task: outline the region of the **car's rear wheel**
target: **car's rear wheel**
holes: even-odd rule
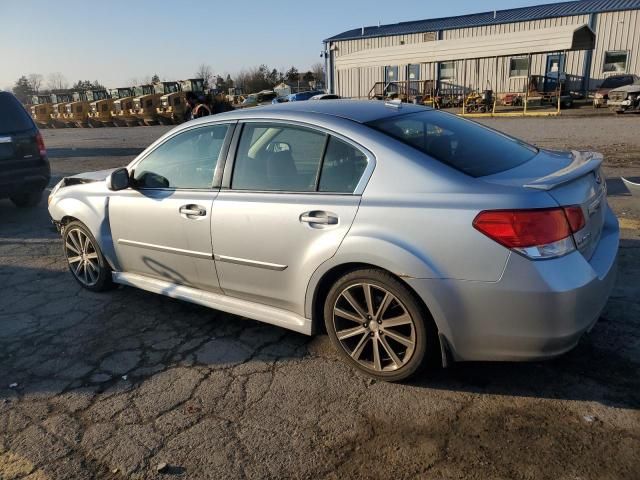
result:
[[[389,273],[375,269],[363,269],[350,272],[338,280],[328,293],[324,308],[325,325],[331,341],[343,357],[351,364],[372,377],[387,381],[398,381],[406,379],[415,374],[437,350],[437,332],[432,320],[409,289]]]
[[[80,285],[89,290],[96,291],[105,291],[113,286],[111,270],[102,253],[99,248],[98,244],[91,232],[80,222],[74,221],[65,226],[63,232],[63,246],[69,269],[76,280]]]
[[[27,192],[13,195],[9,198],[17,207],[24,208],[37,206],[41,200],[43,191],[40,190],[35,192]]]

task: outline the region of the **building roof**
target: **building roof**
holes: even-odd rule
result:
[[[462,28],[474,27],[569,16],[616,11],[640,9],[640,0],[581,0],[501,10],[451,17],[421,20],[376,26],[371,26],[360,28],[349,30],[329,38],[324,42],[333,41],[410,34]]]

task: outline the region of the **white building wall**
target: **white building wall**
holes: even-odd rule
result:
[[[607,75],[603,70],[605,53],[609,51],[617,51],[621,50],[628,51],[627,66],[627,73],[635,74],[640,76],[640,10],[629,10],[625,11],[602,13],[598,14],[595,21],[596,47],[593,52],[590,73],[591,81],[589,87],[591,89],[596,88]]]
[[[640,10],[622,11],[595,14],[596,49],[591,53],[591,68],[586,71],[589,52],[581,51],[566,52],[564,69],[567,75],[568,87],[572,90],[582,90],[584,73],[588,76],[583,86],[593,90],[606,76],[603,70],[605,52],[622,50],[628,51],[627,72],[640,75]],[[455,78],[450,82],[456,85],[476,89],[490,88],[497,92],[522,91],[526,88],[526,78],[509,76],[510,57],[500,57],[456,62]],[[580,15],[478,27],[444,30],[441,35],[443,40],[521,31],[567,25],[581,25],[590,23],[590,15]],[[365,67],[339,71],[335,87],[335,92],[346,97],[365,98],[375,83],[384,81],[384,67]],[[340,41],[330,43],[334,58],[366,49],[405,44],[412,44],[435,40],[437,34],[433,32]],[[548,54],[532,55],[531,75],[545,76]],[[421,80],[431,80],[437,78],[437,66],[425,62],[421,67]],[[405,80],[407,64],[399,64],[399,80]]]

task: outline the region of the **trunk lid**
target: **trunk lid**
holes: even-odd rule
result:
[[[503,185],[518,186],[528,190],[546,191],[561,207],[576,205],[581,207],[585,221],[585,227],[573,235],[577,248],[586,258],[590,259],[599,241],[605,217],[606,195],[606,183],[601,170],[603,157],[600,153],[578,151],[562,152],[542,150],[532,160],[518,167],[491,176],[481,177],[484,181]]]

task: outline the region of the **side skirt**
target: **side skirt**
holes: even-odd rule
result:
[[[273,307],[231,297],[225,295],[213,293],[137,274],[118,272],[113,272],[112,276],[115,283],[134,287],[151,292],[161,294],[173,298],[186,301],[229,313],[245,317],[291,330],[311,336],[312,328],[311,320],[289,311]]]

